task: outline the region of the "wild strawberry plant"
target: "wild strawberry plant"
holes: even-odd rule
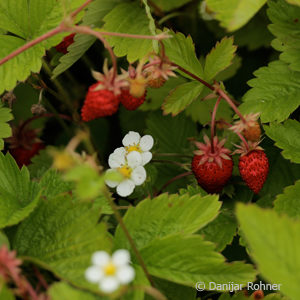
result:
[[[300,0],[175,0],[171,1],[153,0],[0,0],[0,90],[2,102],[0,109],[0,268],[0,299],[60,300],[65,299],[183,300],[202,299],[236,300],[251,299],[286,299],[299,300],[300,264],[300,165],[300,127],[299,122],[300,84]]]

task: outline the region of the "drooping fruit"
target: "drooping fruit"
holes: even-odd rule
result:
[[[12,137],[6,139],[6,141],[9,145],[9,152],[14,158],[20,168],[24,165],[28,165],[31,163],[31,159],[37,154],[38,154],[41,149],[45,148],[44,144],[37,136],[38,130],[29,129],[21,123],[18,127],[13,127],[13,133]]]
[[[247,140],[251,142],[258,142],[260,139],[261,135],[261,131],[259,123],[258,124],[257,120],[259,116],[259,114],[260,113],[250,114],[244,116],[244,120],[239,120],[235,122],[235,124],[229,129],[237,133],[242,133]]]
[[[192,161],[192,170],[199,184],[203,189],[209,193],[220,193],[230,178],[232,174],[233,167],[233,163],[232,159],[230,155],[230,150],[223,147],[225,143],[225,139],[219,142],[217,137],[214,137],[213,142],[214,149],[212,149],[210,140],[206,135],[204,138],[205,144],[197,142],[194,142],[199,149],[193,153],[195,154]]]
[[[90,121],[97,118],[108,116],[112,115],[117,112],[119,105],[119,98],[111,91],[104,89],[97,90],[99,83],[91,85],[86,96],[81,112],[82,120],[86,122]]]
[[[239,149],[234,152],[242,154],[239,159],[239,170],[242,178],[246,183],[249,188],[256,194],[258,194],[262,188],[267,178],[268,173],[269,169],[269,164],[268,159],[265,153],[262,148],[258,146],[258,142],[254,143],[248,142],[248,149],[246,149],[245,145],[239,146]]]
[[[64,37],[63,41],[56,46],[55,47],[57,51],[62,53],[64,54],[68,53],[68,50],[67,50],[70,45],[73,44],[74,40],[75,33],[69,35],[65,37]]]
[[[119,96],[119,99],[120,101],[127,110],[135,110],[141,105],[144,103],[146,95],[146,91],[140,98],[134,97],[130,94],[129,90],[125,89],[124,89]]]

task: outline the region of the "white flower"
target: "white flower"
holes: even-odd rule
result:
[[[138,152],[141,156],[143,166],[149,162],[152,158],[152,154],[149,150],[153,147],[154,141],[151,135],[146,135],[142,137],[141,137],[139,133],[133,131],[129,131],[129,133],[123,138],[122,142],[127,152],[128,153],[132,153],[130,152],[134,151]]]
[[[106,183],[109,187],[114,188],[116,187],[116,191],[120,196],[125,197],[129,196],[133,191],[136,186],[143,184],[146,179],[146,171],[142,165],[142,157],[139,152],[133,151],[127,154],[125,147],[120,147],[115,150],[109,157],[109,161],[108,162],[111,169],[107,169],[107,173],[117,171],[123,176],[123,180],[119,182],[116,181],[106,180]]]
[[[85,276],[87,280],[93,283],[97,283],[100,289],[105,293],[111,293],[117,290],[120,285],[128,284],[134,279],[135,275],[134,268],[130,266],[130,255],[128,251],[123,249],[121,249],[114,252],[111,257],[107,252],[103,251],[99,251],[95,252],[92,256],[92,266],[87,269],[85,273]]]

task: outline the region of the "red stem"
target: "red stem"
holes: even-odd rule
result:
[[[82,5],[73,12],[72,12],[70,16],[73,18],[79,13],[93,1],[94,0],[87,0],[86,2],[82,4]]]
[[[214,141],[213,143],[215,132],[215,125],[216,113],[219,105],[222,98],[223,97],[219,96],[215,104],[212,115],[211,126],[211,152],[214,153]]]
[[[163,190],[169,185],[175,181],[184,177],[189,176],[193,174],[192,171],[188,171],[188,172],[183,173],[176,176],[170,179],[158,192],[154,195],[155,197],[162,193]]]

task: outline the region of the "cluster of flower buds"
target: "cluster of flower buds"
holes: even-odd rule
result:
[[[107,170],[107,174],[115,172],[121,174],[121,179],[118,181],[106,180],[107,185],[112,188],[116,188],[117,193],[122,197],[126,197],[133,193],[135,186],[139,186],[143,184],[146,179],[146,171],[144,167],[152,158],[152,154],[150,151],[153,146],[154,142],[152,136],[148,135],[141,137],[139,133],[131,131],[122,139],[123,147],[118,148],[111,154],[110,154],[108,162],[110,169]]]

